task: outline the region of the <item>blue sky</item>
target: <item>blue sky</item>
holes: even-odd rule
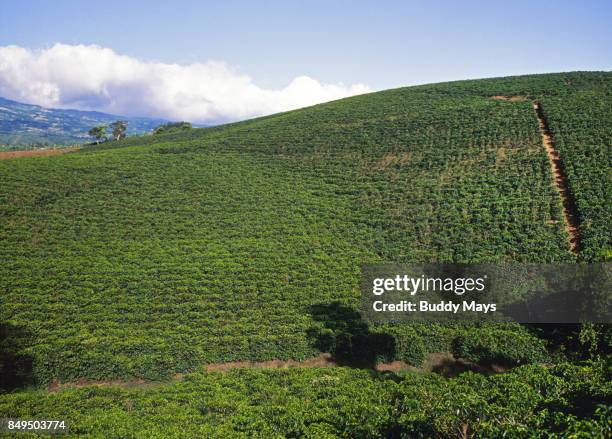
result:
[[[114,1],[94,2],[57,0],[51,1],[0,2],[0,46],[14,45],[29,49],[46,49],[59,42],[67,45],[94,44],[136,59],[186,65],[214,60],[221,61],[237,75],[248,75],[252,83],[265,90],[281,90],[297,77],[306,76],[324,84],[364,84],[371,90],[438,81],[529,73],[577,70],[612,70],[612,1],[458,1],[430,2],[392,1],[266,1],[252,2],[227,0],[222,2],[180,1]]]

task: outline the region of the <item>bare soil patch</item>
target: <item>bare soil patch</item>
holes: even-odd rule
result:
[[[206,367],[206,372],[225,371],[242,368],[279,369],[313,367],[332,367],[337,365],[330,354],[322,354],[316,357],[302,361],[290,360],[271,360],[258,362],[252,361],[240,361],[208,364]]]
[[[448,378],[454,377],[464,372],[470,371],[488,375],[496,374],[506,372],[508,368],[498,364],[482,365],[471,362],[461,358],[454,358],[451,353],[432,353],[428,355],[423,365],[422,369],[427,372],[433,372]]]
[[[4,160],[25,157],[44,156],[48,156],[57,155],[74,151],[81,149],[78,145],[74,147],[52,149],[25,150],[21,151],[0,151],[0,160]]]
[[[419,369],[404,362],[398,360],[388,363],[380,363],[375,366],[375,370],[380,372],[387,371],[394,372],[411,370],[416,371]]]
[[[401,152],[396,154],[392,153],[388,153],[379,159],[373,162],[369,167],[374,170],[381,171],[393,166],[398,165],[402,166],[410,163],[413,155],[409,152]]]
[[[482,366],[462,359],[456,359],[449,353],[429,353],[422,367],[418,368],[402,361],[395,361],[388,363],[379,363],[373,369],[379,372],[419,371],[436,373],[446,377],[453,377],[468,370],[488,375],[505,372],[509,369],[499,365]],[[207,364],[204,369],[207,372],[226,372],[236,369],[273,369],[338,367],[338,363],[327,352],[303,361],[289,360],[247,361],[239,361],[220,363]],[[72,382],[62,382],[54,379],[45,390],[53,392],[69,388],[96,387],[113,387],[132,388],[153,387],[163,384],[162,382],[148,381],[140,379],[133,379],[128,381],[114,380],[99,381],[95,380],[80,379]],[[174,382],[183,380],[184,374],[178,372],[170,381]]]
[[[512,102],[523,101],[527,100],[527,96],[515,95],[517,96],[505,96],[498,95],[494,96],[489,97],[494,100],[500,100]]]

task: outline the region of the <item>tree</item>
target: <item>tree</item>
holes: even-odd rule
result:
[[[106,140],[106,132],[107,126],[105,125],[100,125],[90,129],[88,132],[89,135],[96,138],[96,143],[100,143],[101,140]]]
[[[119,120],[110,124],[110,126],[112,130],[112,134],[116,141],[126,137],[126,133],[128,122],[123,120]]]
[[[163,134],[169,132],[188,130],[192,129],[191,123],[182,121],[183,122],[170,122],[162,124],[157,127],[153,130],[152,134],[156,135],[159,134]]]

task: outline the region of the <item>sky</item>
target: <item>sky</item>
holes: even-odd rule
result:
[[[216,1],[70,1],[0,0],[0,96],[51,107],[89,109],[119,114],[161,117],[204,123],[232,121],[300,107],[365,92],[417,84],[462,79],[577,70],[612,70],[612,2],[606,1],[366,1]]]

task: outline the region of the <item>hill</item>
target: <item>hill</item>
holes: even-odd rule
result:
[[[81,380],[167,380],[180,374],[202,370],[203,365],[243,361],[304,360],[328,352],[342,364],[373,368],[377,362],[399,361],[417,368],[433,353],[447,352],[477,363],[487,356],[508,366],[584,359],[592,345],[578,343],[580,328],[551,330],[521,326],[391,325],[369,328],[358,316],[360,266],[369,262],[584,262],[608,260],[612,249],[611,207],[612,72],[579,72],[454,82],[389,90],[229,125],[132,139],[52,157],[0,161],[0,260],[0,318],[12,363],[30,365],[14,373],[14,382],[43,386]],[[596,405],[611,400],[601,363],[589,366],[558,365],[552,372],[536,364],[493,378],[469,374],[457,380],[444,380],[436,375],[392,375],[348,370],[307,372],[260,372],[188,376],[188,382],[156,390],[67,390],[41,400],[35,391],[0,398],[0,418],[16,408],[25,414],[51,415],[55,406],[96,396],[119,404],[109,415],[133,424],[152,402],[176,398],[169,412],[194,421],[205,432],[248,435],[264,425],[240,416],[271,396],[277,403],[265,413],[267,430],[316,437],[367,437],[422,428],[423,435],[451,436],[464,427],[490,438],[507,428],[517,432],[582,428],[570,416],[596,419]],[[301,426],[293,423],[302,405],[326,397],[352,407],[346,414],[318,405],[319,418]],[[365,423],[379,391],[388,396],[384,420],[374,426]],[[598,352],[609,352],[609,339],[595,328],[590,339]],[[561,162],[554,167],[542,141],[550,133]],[[170,424],[150,422],[146,436],[172,434]],[[575,216],[580,245],[572,246],[566,218]],[[82,435],[99,427],[83,413],[77,415]],[[380,348],[380,334],[393,338],[393,349]],[[507,416],[497,424],[492,417],[501,410]],[[214,400],[198,398],[215,388]],[[570,197],[573,211],[568,213],[563,197]],[[444,406],[449,419],[434,417]],[[283,391],[281,382],[291,387],[291,395]],[[227,401],[233,394],[241,403]]]
[[[108,124],[118,120],[128,120],[128,135],[143,134],[168,121],[162,119],[120,116],[98,112],[67,109],[53,109],[17,102],[0,97],[0,146],[44,144],[51,145],[75,144],[87,142],[91,140],[87,133],[90,128],[102,124]]]

